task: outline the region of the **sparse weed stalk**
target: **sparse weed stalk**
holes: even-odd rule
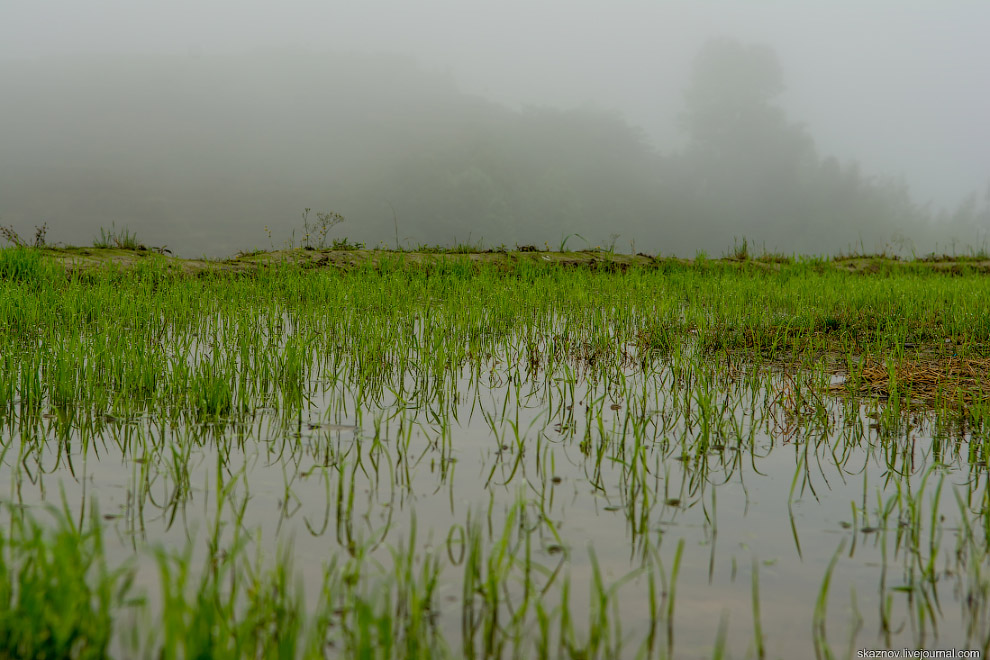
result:
[[[25,247],[25,243],[16,230],[14,230],[12,226],[0,226],[0,236],[10,244],[16,247]]]
[[[311,226],[309,216],[312,209],[307,206],[301,214],[303,225],[303,247],[307,249],[325,249],[327,245],[326,240],[328,234],[333,227],[344,222],[344,217],[336,212],[317,212],[315,221]],[[334,242],[333,249],[346,249],[337,246],[348,244],[347,238]]]

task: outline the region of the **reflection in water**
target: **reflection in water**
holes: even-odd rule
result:
[[[281,360],[311,363],[296,391],[269,404],[200,422],[152,412],[111,416],[69,406],[52,407],[50,414],[7,418],[2,489],[26,507],[63,498],[81,522],[96,505],[112,537],[107,552],[116,563],[134,555],[138,564],[152,570],[156,561],[144,547],[194,548],[194,561],[206,561],[209,553],[247,541],[269,559],[289,550],[311,608],[317,608],[327,564],[358,559],[368,572],[404,560],[397,549],[411,548],[409,562],[436,562],[436,626],[464,648],[483,649],[495,639],[484,630],[483,607],[502,611],[506,628],[539,639],[517,608],[568,600],[571,622],[562,622],[552,635],[602,634],[606,647],[707,658],[719,644],[751,656],[804,656],[810,643],[845,651],[875,645],[894,647],[983,646],[987,645],[986,462],[965,430],[944,428],[929,417],[822,395],[832,377],[820,369],[795,372],[697,358],[688,350],[657,358],[582,344],[548,371],[539,362],[549,343],[527,348],[533,337],[512,336],[509,351],[488,344],[485,364],[453,379],[425,353],[326,357],[285,350]],[[358,386],[346,376],[360,359],[422,362],[396,382],[372,378],[377,387]],[[152,594],[159,588],[155,571],[146,570],[138,581]],[[429,328],[408,328],[420,341]]]

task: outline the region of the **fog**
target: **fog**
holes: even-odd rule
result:
[[[221,256],[304,241],[302,210],[340,212],[346,219],[327,238],[391,247],[457,243],[589,247],[691,256],[702,250],[716,257],[744,238],[758,251],[821,253],[887,250],[918,254],[983,250],[990,230],[990,41],[985,38],[990,9],[985,3],[804,3],[400,2],[359,3],[134,2],[7,2],[0,6],[0,222],[29,239],[45,223],[49,241],[87,245],[105,229],[129,228],[144,242],[187,256]]]

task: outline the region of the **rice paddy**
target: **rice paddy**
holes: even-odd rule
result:
[[[123,260],[15,247],[0,254],[0,656],[52,658],[705,658],[854,657],[862,649],[990,649],[990,310],[986,275],[977,264],[819,260],[667,260],[596,253],[513,252],[483,255],[307,251],[252,255],[235,262],[195,265],[158,255]]]

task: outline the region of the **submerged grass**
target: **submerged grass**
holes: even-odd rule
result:
[[[735,644],[762,659],[809,649],[828,658],[848,628],[851,651],[862,623],[830,620],[840,580],[878,579],[874,631],[887,646],[929,642],[944,628],[962,631],[970,648],[990,647],[988,364],[990,334],[985,278],[975,269],[952,277],[928,264],[884,263],[864,269],[818,259],[752,259],[743,245],[733,261],[632,259],[547,253],[349,255],[345,268],[316,268],[329,252],[247,268],[205,267],[190,275],[163,257],[68,271],[27,247],[0,251],[0,481],[7,507],[0,549],[0,657],[669,658],[691,656],[736,657]],[[780,525],[790,561],[818,581],[798,587],[804,623],[794,626],[796,605],[774,610],[774,570],[756,557],[785,551],[757,538],[730,543],[752,500],[788,504]],[[735,594],[736,546],[746,548],[742,593],[717,621],[697,614],[713,586]],[[39,511],[62,489],[71,492],[52,517]],[[815,513],[834,499],[841,514]],[[767,491],[771,471],[785,490]]]

